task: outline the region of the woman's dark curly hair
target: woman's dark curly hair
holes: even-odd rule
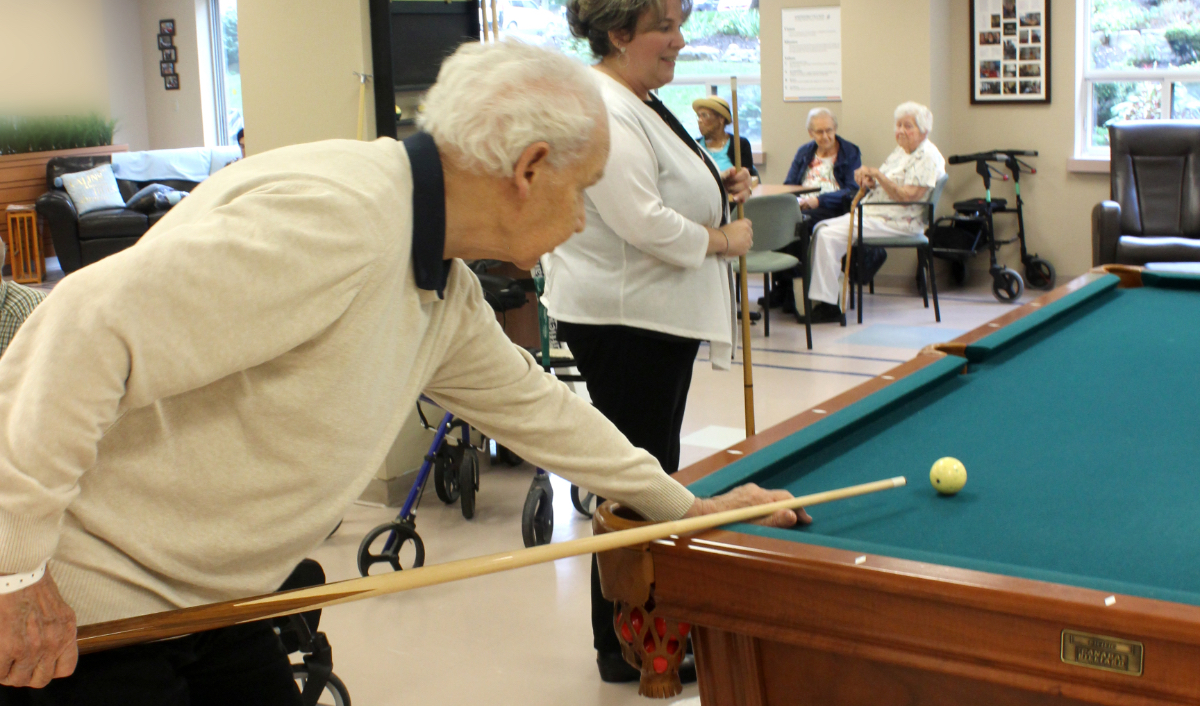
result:
[[[576,37],[587,40],[593,55],[602,59],[613,53],[615,49],[609,38],[610,31],[625,34],[631,37],[635,34],[639,18],[648,11],[660,19],[665,12],[665,0],[570,0],[567,5],[567,18],[572,34]],[[682,0],[683,17],[685,22],[691,11],[692,0]]]

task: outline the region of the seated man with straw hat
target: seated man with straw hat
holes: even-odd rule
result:
[[[650,454],[631,445],[605,418],[508,341],[461,258],[498,258],[527,267],[584,226],[583,190],[600,179],[608,155],[607,113],[587,69],[570,58],[508,42],[465,45],[444,63],[437,83],[428,93],[422,131],[404,141],[326,141],[288,147],[243,159],[210,177],[131,248],[82,269],[61,282],[18,332],[0,367],[0,685],[47,688],[39,692],[0,686],[0,703],[98,704],[299,704],[299,697],[286,656],[269,624],[253,623],[77,658],[75,626],[271,592],[321,542],[371,479],[422,392],[538,466],[551,468],[581,487],[632,506],[653,520],[667,520],[787,497],[789,493],[744,486],[716,499],[698,499],[664,473]],[[767,519],[779,525],[794,524],[798,514],[787,509]]]

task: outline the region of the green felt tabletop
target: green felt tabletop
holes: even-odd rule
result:
[[[970,372],[961,375],[962,359],[947,358],[908,380],[908,388],[873,395],[770,447],[692,484],[694,492],[710,495],[751,479],[768,487],[783,487],[798,495],[900,475],[908,476],[908,487],[813,508],[814,525],[800,530],[775,530],[740,524],[739,531],[860,551],[1200,605],[1200,277],[1147,278],[1147,287],[1119,290],[1110,276],[1040,311],[1028,325],[1000,331],[977,346]],[[941,456],[955,456],[967,466],[968,484],[956,497],[940,497],[928,482],[929,467]]]

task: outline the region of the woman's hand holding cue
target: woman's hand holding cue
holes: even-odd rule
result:
[[[739,219],[718,228],[708,228],[709,238],[709,246],[706,254],[722,257],[740,257],[749,251],[753,243],[753,233],[751,221],[747,219]]]
[[[750,196],[753,188],[750,174],[747,168],[743,168],[739,170],[731,168],[722,173],[722,178],[728,195],[731,201],[735,203],[744,203]]]
[[[785,490],[768,490],[751,483],[736,487],[727,493],[710,498],[701,498],[697,497],[693,505],[684,516],[686,518],[783,500],[793,497],[791,493]],[[798,524],[810,524],[813,520],[802,508],[796,511],[788,510],[781,510],[753,522],[756,524],[773,527],[790,527]]]

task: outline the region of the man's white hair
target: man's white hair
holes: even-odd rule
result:
[[[811,131],[813,121],[819,117],[827,117],[832,121],[835,132],[838,126],[837,119],[833,112],[826,108],[822,107],[817,107],[809,111],[806,121],[806,130]]]
[[[607,124],[607,113],[594,79],[585,65],[558,53],[510,40],[491,43],[466,43],[444,61],[434,86],[429,90],[418,124],[464,169],[499,176],[510,176],[519,157],[529,145],[542,141],[550,144],[549,165],[559,169],[587,156],[597,124]]]
[[[933,115],[929,108],[924,105],[915,102],[909,101],[899,105],[895,110],[894,115],[894,120],[899,120],[905,116],[909,116],[913,117],[915,124],[922,134],[928,135],[931,131],[933,126]]]

